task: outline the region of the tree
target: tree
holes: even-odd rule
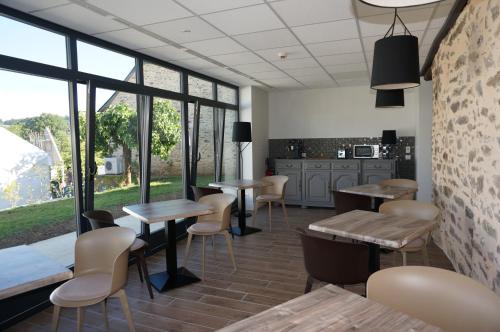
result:
[[[120,103],[111,106],[107,109],[96,114],[96,151],[103,153],[105,155],[111,155],[118,147],[122,147],[124,163],[124,185],[130,185],[132,178],[132,149],[136,149],[138,140],[137,133],[137,112],[124,103]],[[173,148],[179,140],[181,132],[180,117],[178,112],[169,101],[163,100],[155,100],[153,107],[152,153],[159,156],[163,160],[167,160]]]

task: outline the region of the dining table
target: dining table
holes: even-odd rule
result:
[[[383,203],[385,199],[394,200],[406,195],[417,192],[417,188],[411,188],[374,184],[366,184],[355,186],[337,189],[335,193],[336,210],[341,213],[347,212],[354,209],[371,210],[372,204],[372,199],[374,202],[374,211],[378,211],[379,206]]]
[[[372,274],[380,269],[380,245],[392,249],[398,249],[403,247],[412,241],[431,231],[436,226],[436,221],[432,220],[424,220],[408,216],[403,216],[389,215],[371,211],[359,210],[354,210],[309,224],[309,230],[360,241],[369,245],[369,269]]]
[[[219,188],[228,188],[237,190],[238,204],[238,227],[231,227],[232,234],[242,236],[254,233],[261,231],[261,229],[250,227],[246,225],[246,219],[247,215],[246,212],[245,193],[246,189],[254,189],[269,186],[273,184],[268,182],[258,180],[242,179],[236,179],[234,180],[230,180],[219,182],[209,183],[209,186]]]
[[[181,287],[201,280],[184,267],[178,267],[177,260],[177,249],[176,242],[177,238],[176,229],[176,222],[181,219],[211,214],[213,213],[209,206],[185,199],[175,199],[177,200],[164,201],[131,205],[123,207],[123,211],[147,224],[151,224],[161,222],[165,222],[165,233],[167,242],[166,251],[166,271],[150,275],[151,284],[160,292],[175,288]]]
[[[309,332],[332,331],[379,331],[406,332],[410,331],[429,332],[437,332],[442,330],[423,321],[389,307],[333,285],[327,285],[318,289],[240,321],[219,330],[221,332],[229,332],[258,331],[262,332],[281,331],[305,331]]]

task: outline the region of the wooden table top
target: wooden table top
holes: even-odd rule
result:
[[[402,196],[413,193],[417,192],[417,188],[407,188],[392,186],[383,186],[376,184],[365,184],[341,189],[337,190],[340,192],[360,195],[374,197],[390,199],[396,199]]]
[[[416,218],[396,216],[361,210],[355,210],[345,213],[310,224],[308,229],[316,231],[381,245],[392,248],[400,248],[428,232],[432,230],[436,223],[435,221],[421,220]]]
[[[221,187],[234,188],[239,189],[237,190],[255,188],[270,186],[273,184],[268,182],[258,180],[254,180],[244,179],[239,180],[235,179],[237,180],[232,180],[220,182],[210,183],[209,186],[221,188]]]
[[[61,264],[45,256],[36,250],[26,245],[23,245],[0,250],[0,261],[2,265],[0,269],[0,300],[19,294],[72,278],[73,272]]]
[[[309,293],[301,296],[219,330],[225,332],[248,331],[352,331],[424,331],[429,332],[442,330],[417,319],[409,316],[384,305],[370,300],[353,293],[332,285],[328,285]]]
[[[171,220],[211,214],[213,213],[209,206],[185,199],[174,200],[157,202],[124,206],[123,211],[137,218],[143,222],[149,224]]]

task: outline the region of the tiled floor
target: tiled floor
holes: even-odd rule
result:
[[[216,258],[210,247],[207,251],[206,280],[183,288],[160,294],[155,291],[155,300],[149,300],[145,285],[140,283],[135,265],[130,267],[129,282],[126,290],[128,295],[137,331],[208,331],[217,329],[255,314],[270,307],[301,295],[304,289],[306,276],[303,265],[302,254],[299,240],[293,230],[296,227],[305,227],[310,223],[333,215],[335,210],[321,209],[304,209],[289,206],[290,229],[286,228],[280,209],[274,208],[273,233],[268,232],[265,210],[259,212],[257,226],[264,228],[262,232],[234,239],[234,248],[238,270],[233,272],[222,237],[216,240]],[[10,331],[50,331],[51,313],[53,309],[49,308],[11,328]],[[127,326],[117,299],[110,299],[109,306],[110,328],[113,331],[127,331]],[[85,331],[101,331],[105,329],[99,306],[86,309],[85,322]],[[431,243],[429,250],[431,265],[451,269],[451,265],[440,249]],[[76,331],[76,310],[67,309],[62,311],[60,331]],[[194,245],[188,268],[196,274],[201,275],[200,259],[201,247],[201,239],[194,239]],[[153,273],[165,269],[164,251],[148,258],[148,266]],[[382,268],[393,266],[394,254],[383,254],[381,260]],[[421,256],[417,254],[409,254],[409,264],[422,264]],[[186,240],[178,242],[178,253],[181,264]],[[362,286],[347,288],[359,292],[364,290]],[[401,262],[400,256],[397,263]]]

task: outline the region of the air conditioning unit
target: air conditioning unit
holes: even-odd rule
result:
[[[123,172],[123,159],[120,157],[107,157],[109,158],[104,158],[104,162],[105,174],[109,175],[113,175],[122,174]]]

